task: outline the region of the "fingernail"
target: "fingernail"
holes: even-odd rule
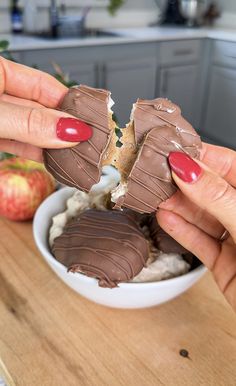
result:
[[[57,121],[56,132],[58,138],[64,141],[73,142],[80,142],[87,141],[92,135],[92,129],[90,126],[83,122],[77,119],[71,118],[60,118],[58,122]]]
[[[189,156],[187,154],[180,152],[171,152],[168,158],[169,162],[171,168],[178,177],[182,180],[187,183],[192,183],[198,180],[199,177],[202,171],[201,167]]]

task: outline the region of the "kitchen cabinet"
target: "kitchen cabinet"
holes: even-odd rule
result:
[[[71,64],[73,65],[67,64],[63,70],[63,71],[69,75],[70,80],[76,82],[74,83],[83,84],[93,87],[97,87],[98,77],[97,72],[98,74],[98,67],[96,64],[92,63],[80,63],[76,64]]]
[[[236,111],[235,107],[236,93],[236,43],[232,42],[216,41],[211,42],[210,60],[208,66],[207,80],[205,90],[206,97],[203,101],[202,112],[203,110],[203,122],[200,134],[212,142],[236,149]]]
[[[165,68],[160,70],[160,95],[163,97],[167,97],[180,106],[183,116],[192,123],[194,123],[195,117],[195,110],[196,98],[195,98],[197,86],[198,76],[198,65],[189,65],[187,66],[171,67]]]
[[[97,64],[94,56],[92,52],[87,48],[72,48],[52,49],[48,50],[48,49],[29,51],[25,51],[22,55],[22,62],[27,65],[36,65],[41,70],[47,72],[51,74],[55,73],[53,63],[59,65],[64,73],[69,75],[70,79],[78,83],[86,84],[94,87],[98,87],[98,79],[97,81],[98,73]]]
[[[187,41],[165,42],[160,44],[160,66],[158,74],[157,93],[159,96],[168,98],[181,107],[182,113],[184,117],[197,127],[199,120],[199,101],[198,97],[199,93],[199,83],[201,60],[202,41],[198,40],[185,40]]]
[[[236,109],[235,105],[236,97],[236,66],[235,69],[213,66],[211,69],[210,84],[206,109],[204,128],[201,133],[206,137],[211,139],[217,143],[236,149]]]
[[[28,65],[36,64],[41,69],[50,73],[54,72],[52,62],[59,64],[64,72],[70,74],[70,79],[78,83],[83,83],[95,87],[110,89],[115,102],[114,111],[120,125],[122,126],[129,121],[130,113],[133,104],[137,98],[152,99],[159,96],[168,98],[180,106],[183,114],[196,128],[199,124],[200,106],[199,90],[200,88],[202,47],[204,43],[200,39],[159,42],[135,43],[103,45],[82,47],[45,49],[22,52],[22,62]]]
[[[25,51],[22,58],[23,62],[28,65],[37,64],[40,69],[53,74],[53,69],[52,62],[59,64],[64,72],[69,74],[71,80],[91,86],[111,90],[113,98],[115,102],[114,111],[120,125],[122,126],[129,121],[130,113],[133,103],[139,98],[153,99],[155,97],[157,62],[157,45],[154,43],[142,44],[130,44],[88,47],[84,47],[44,50]]]
[[[138,61],[131,59],[129,60],[125,59],[121,61],[109,62],[104,65],[103,72],[104,70],[103,86],[111,91],[115,102],[114,111],[118,121],[119,125],[123,127],[130,119],[130,115],[133,103],[139,98],[144,99],[153,99],[155,95],[156,69],[156,61],[151,58],[144,59],[140,58]]]

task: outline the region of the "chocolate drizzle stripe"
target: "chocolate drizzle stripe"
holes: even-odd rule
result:
[[[93,95],[92,95],[84,90],[85,89],[80,88],[78,94],[75,95],[75,101],[80,98],[80,93],[85,95],[91,99],[98,101],[100,103],[101,103],[101,99],[98,98]],[[96,111],[97,116],[106,117],[107,117],[107,112],[105,113],[102,111],[96,110],[89,105],[87,105],[87,108],[91,111],[93,112]],[[108,97],[107,95],[105,103],[108,104],[109,99],[109,95]],[[80,114],[82,115],[82,113],[80,110]],[[107,110],[109,113],[108,107]],[[102,96],[102,93],[101,94]]]
[[[97,238],[95,239],[102,239],[106,240],[115,241],[121,244],[125,244],[128,246],[137,253],[141,257],[141,261],[145,264],[145,260],[144,260],[142,255],[132,244],[129,239],[124,239],[118,240],[118,239],[106,236],[107,237],[100,237],[96,235],[93,235]],[[85,238],[91,238],[92,235],[83,233],[80,230],[79,235]],[[64,246],[59,244],[55,247],[53,247],[53,250],[64,250]],[[77,236],[78,236],[78,234],[73,235],[69,234],[63,234],[63,238],[66,238],[66,236],[72,236],[70,237]],[[67,247],[68,250],[76,250],[78,249],[77,245],[76,247]],[[114,251],[111,252],[114,253]],[[118,231],[117,233],[119,233]]]
[[[104,227],[103,225],[103,230],[108,231],[112,231],[110,232],[117,234],[115,233],[122,235],[128,235],[132,236],[133,234],[131,231],[130,233],[125,231],[124,232],[120,231],[114,229],[109,227]],[[97,229],[97,227],[95,226],[90,226],[83,224],[83,228],[87,227],[90,230],[95,229],[94,236],[96,236],[96,238],[102,238],[102,237],[99,237],[96,231]],[[77,236],[79,234],[77,233],[68,232],[63,235],[65,236],[69,236],[69,237],[73,236]],[[84,233],[84,231],[80,231],[80,235],[84,235],[85,236],[90,234],[91,237],[91,233]],[[142,234],[138,235],[136,233],[136,237],[143,239]],[[112,240],[116,240],[116,238],[109,238]],[[105,236],[107,237],[103,237],[104,238],[106,239],[109,237]],[[128,242],[128,239],[127,240]]]
[[[113,224],[109,224],[109,221],[106,222],[106,226],[104,228],[104,223],[101,219],[101,221],[93,219],[92,218],[90,222],[90,217],[86,222],[86,219],[83,223],[83,225],[88,227],[93,228],[97,231],[99,226],[102,226],[102,229],[109,230],[120,233],[125,234],[127,234],[127,230],[122,231],[122,230],[119,229],[119,230],[114,229]],[[142,232],[132,225],[130,224],[125,224],[125,227],[131,230],[131,234],[133,234],[134,231],[139,233],[140,237],[142,237]],[[75,224],[72,223],[71,225],[70,223],[68,229],[73,229],[73,228],[77,229],[77,228],[80,224],[81,223]],[[121,226],[123,225],[122,222],[116,221],[118,222],[114,222],[114,224],[117,228],[120,224]]]
[[[59,179],[62,183],[69,184],[69,187],[72,183],[73,185],[73,181],[68,179],[62,175],[57,171],[54,170],[52,166],[48,164],[47,167],[48,171],[53,173],[52,174],[55,176],[56,180],[58,176],[59,178]]]
[[[73,148],[71,148],[71,150],[73,149],[75,153],[83,159],[87,161],[95,166],[96,166],[96,162],[94,161],[90,158],[85,156],[85,154],[81,154],[78,150],[79,149]],[[91,141],[87,141],[90,145],[94,149],[96,153],[100,155],[100,152],[99,151]]]
[[[87,176],[96,183],[97,179],[96,181],[96,178],[92,177],[94,176],[90,174],[86,168],[85,169],[79,159],[76,158],[72,149],[72,155],[74,159],[76,164],[80,167]],[[83,158],[82,156],[81,158]]]
[[[69,177],[69,181],[72,182],[76,183],[76,181],[64,170],[63,169],[60,165],[48,151],[47,150],[47,154],[49,157],[66,176]],[[65,177],[62,178],[66,179]]]
[[[130,242],[128,238],[126,239],[118,239],[114,237],[103,236],[99,236],[95,233],[87,233],[83,231],[80,230],[79,232],[79,236],[86,238],[93,236],[95,236],[97,240],[98,239],[103,239],[107,240],[116,241],[117,239],[117,242],[125,243],[129,244]],[[112,230],[109,228],[102,228],[107,231],[110,230],[111,230],[112,233],[116,233],[121,235],[124,234],[128,236],[133,236],[133,234],[132,233],[128,233],[122,232],[122,233],[118,231]],[[63,237],[68,238],[73,237],[77,237],[78,235],[78,233],[67,233],[63,234]],[[131,243],[130,246],[132,247]]]
[[[105,134],[108,135],[110,131],[111,130],[108,130],[93,120],[89,119],[86,114],[84,116],[82,112],[80,112],[79,117],[78,116],[78,113],[75,108],[74,110],[73,108],[73,112],[71,108],[67,109],[68,108],[63,108],[63,112],[65,112],[69,113],[74,116],[76,116],[80,120],[87,123],[87,124],[92,126],[97,129],[101,131]],[[87,105],[86,107],[92,111],[94,111],[98,116],[99,114],[100,113],[96,110],[92,109]],[[105,114],[102,115],[105,116]]]
[[[123,271],[127,278],[127,281],[129,278],[131,274],[132,278],[134,276],[134,272],[132,267],[128,259],[124,256],[113,251],[112,250],[112,254],[120,259],[128,265],[130,270],[130,275],[128,275],[128,274],[120,263],[116,261],[115,264],[114,263],[114,259],[112,262],[113,264],[117,266],[117,268],[118,268]],[[111,251],[107,250],[100,249],[99,252],[102,252],[100,253],[105,254],[108,259],[109,260],[110,260],[109,256],[111,253]]]
[[[169,183],[169,180],[167,179],[162,178],[149,172],[150,171],[145,170],[137,164],[136,168],[142,172],[155,179],[157,179],[162,182]]]
[[[131,196],[132,197],[137,201],[143,204],[153,210],[156,210],[156,208],[142,200],[128,191],[127,196]]]
[[[96,166],[97,164],[97,163],[88,157],[83,154],[79,153],[79,151],[74,148],[71,148],[72,153],[76,154],[77,155],[84,160],[90,163],[91,165]],[[80,164],[79,160],[76,157],[76,162]],[[84,171],[86,172],[85,168]]]
[[[85,246],[78,246],[76,247],[68,247],[66,248],[70,251],[74,250],[79,251],[90,251],[92,252],[91,253],[96,254],[101,257],[106,259],[107,260],[126,275],[127,279],[129,279],[129,277],[127,273],[120,263],[110,258],[111,257],[106,254],[109,253],[110,255],[113,254],[117,257],[122,258],[122,256],[121,255],[116,253],[113,251],[109,251],[101,249],[97,250],[99,249],[94,250],[94,249],[91,251],[91,248],[89,248]],[[91,269],[91,264],[89,264],[88,265]],[[56,250],[60,250],[59,246]]]
[[[168,153],[166,153],[162,152],[160,148],[158,147],[159,145],[159,139],[161,138],[162,140],[172,144],[179,149],[183,151],[185,151],[184,150],[183,146],[179,143],[175,142],[177,141],[170,140],[167,138],[163,136],[159,133],[158,132],[159,137],[158,138],[153,136],[150,134],[148,137],[148,139],[150,139],[157,143],[157,145],[155,146],[153,146],[149,143],[145,143],[145,145],[149,147],[156,152],[161,155],[165,156],[166,158],[168,157]]]
[[[80,93],[85,95],[92,99],[97,100],[99,102],[101,102],[101,99],[97,97],[96,97],[90,93],[85,91],[85,89],[84,88],[80,88],[79,91]],[[110,94],[108,91],[106,99],[109,99]],[[103,95],[104,91],[105,90],[101,90],[100,94]],[[99,93],[99,89],[97,89],[96,92]],[[80,96],[78,95],[80,94],[76,94],[76,97]],[[86,87],[87,89],[87,86]]]
[[[159,196],[159,194],[148,187],[140,180],[133,176],[131,177],[133,181],[137,183],[139,185],[143,187],[148,191],[154,195],[159,198],[162,198],[162,196]],[[152,180],[152,181],[166,196],[168,199],[168,194],[161,185],[158,184],[158,179],[154,178],[156,179]]]
[[[92,141],[91,139],[87,141],[91,147],[95,150],[96,153],[100,155],[100,151],[99,150]]]
[[[177,128],[177,126],[179,130],[183,130],[183,129],[179,127],[172,122],[165,118],[161,115],[158,113],[156,113],[159,110],[155,110],[154,109],[155,113],[153,112],[150,111],[149,114],[159,118],[161,120],[165,122],[169,125],[173,126]],[[147,111],[139,105],[137,105],[136,108],[137,108],[145,112]],[[197,137],[198,135],[194,133],[193,132],[193,136]],[[189,134],[188,130],[186,133],[187,134]],[[155,109],[155,106],[154,107]]]
[[[87,215],[86,211],[83,219],[83,223],[86,224],[87,221],[89,226],[94,225],[100,226],[100,225],[104,226],[104,223],[103,218],[98,217],[94,216],[93,218],[85,216]],[[112,227],[113,223],[117,226],[119,225],[123,225],[122,218],[122,214],[119,213],[119,217],[121,217],[121,221],[117,220],[117,218],[112,219],[111,217],[108,219],[106,219],[106,225],[109,225],[110,222]],[[125,226],[133,231],[137,231],[137,226],[134,221],[130,220],[133,222],[133,225],[126,223]],[[68,224],[68,229],[70,229],[74,227],[76,228],[80,223],[79,221],[78,223],[74,223]],[[140,235],[142,235],[142,233],[143,232],[139,231]]]

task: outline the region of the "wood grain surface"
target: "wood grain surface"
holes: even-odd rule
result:
[[[196,285],[186,293],[173,301],[155,308],[138,310],[119,310],[106,308],[95,304],[81,297],[63,284],[50,269],[38,252],[33,240],[31,223],[14,223],[0,220],[0,295],[0,356],[16,386],[106,386],[185,385],[236,386],[236,316],[220,293],[209,273]],[[179,355],[180,348],[188,350],[190,358],[185,358]]]

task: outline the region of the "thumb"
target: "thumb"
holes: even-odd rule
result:
[[[0,128],[0,138],[11,139],[26,143],[43,148],[60,148],[74,146],[76,143],[88,140],[92,135],[92,128],[86,124],[66,113],[42,107],[43,108],[38,108],[13,104],[0,101],[0,108],[1,123]]]
[[[235,242],[236,242],[236,224],[235,220],[236,216],[236,190],[222,178],[208,169],[203,163],[194,160],[184,153],[178,152],[174,152],[169,154],[169,163],[173,173],[173,177],[180,190],[193,202],[213,216],[229,231]]]

